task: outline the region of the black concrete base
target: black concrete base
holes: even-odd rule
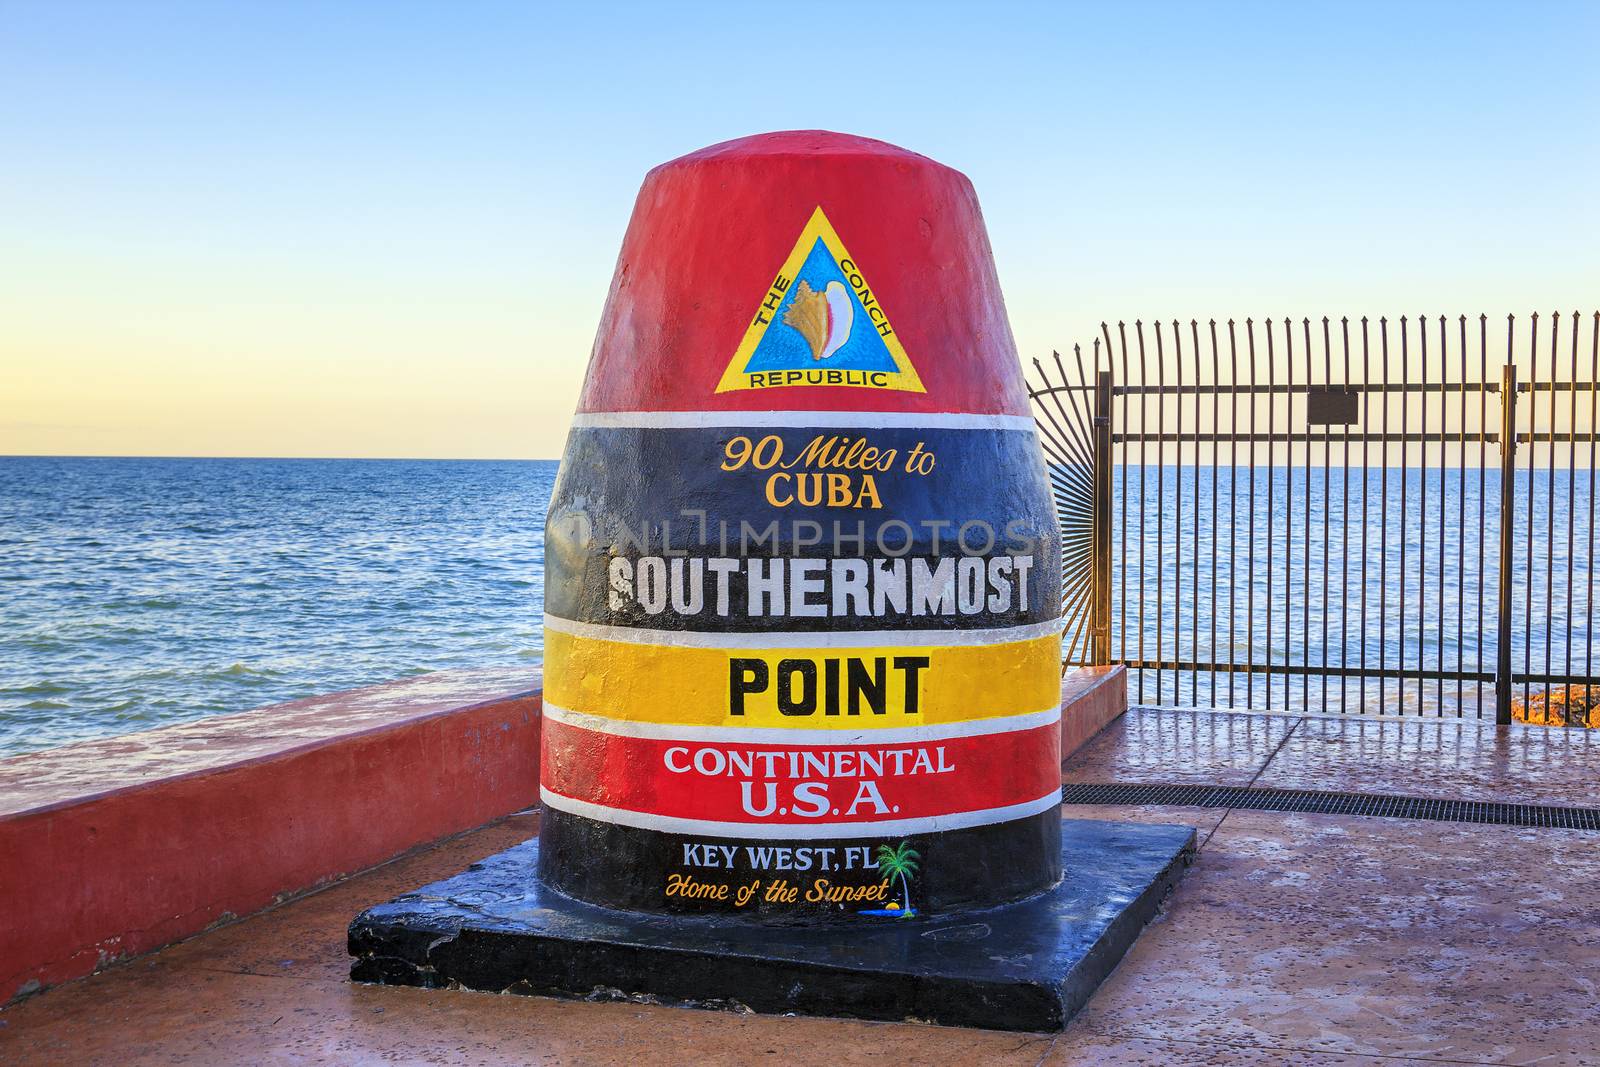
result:
[[[863,916],[858,925],[805,928],[768,926],[735,919],[648,915],[585,905],[542,887],[535,877],[539,841],[529,841],[474,865],[462,873],[361,913],[349,929],[354,981],[598,999],[624,999],[715,1008],[935,1023],[1012,1030],[1061,1030],[1123,956],[1192,859],[1196,834],[1190,827],[1067,819],[1062,826],[1064,879],[1057,888],[1031,900],[995,909],[913,920]]]

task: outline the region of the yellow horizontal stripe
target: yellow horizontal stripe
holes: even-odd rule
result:
[[[629,721],[694,725],[840,729],[854,730],[963,722],[1038,712],[1055,707],[1060,699],[1060,637],[1057,633],[1022,641],[984,645],[843,648],[715,649],[615,642],[552,631],[546,633],[544,688],[548,702],[584,714]]]

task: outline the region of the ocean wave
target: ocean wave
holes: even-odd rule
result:
[[[224,669],[201,673],[199,677],[203,679],[219,679],[260,678],[267,679],[281,677],[283,672],[274,669],[261,667],[253,667],[241,662],[236,662]]]
[[[72,691],[72,687],[58,681],[47,680],[6,690],[9,693],[24,696],[42,696],[66,694]]]

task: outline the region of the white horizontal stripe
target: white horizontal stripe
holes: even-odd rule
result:
[[[812,411],[697,411],[693,412],[626,412],[578,413],[570,424],[575,428],[708,428],[729,427],[794,428],[827,427],[880,429],[906,428],[917,429],[980,429],[1034,432],[1035,424],[1031,416],[993,415],[949,413]]]
[[[546,703],[541,713],[548,719],[578,728],[620,736],[702,742],[742,742],[752,744],[799,744],[823,746],[907,744],[961,737],[982,736],[1032,729],[1061,721],[1061,705],[1040,711],[1010,716],[919,726],[853,730],[750,726],[711,726],[619,720],[577,711]]]
[[[612,808],[566,797],[541,786],[541,800],[545,806],[602,822],[656,831],[749,840],[800,840],[855,839],[939,832],[995,824],[1038,814],[1060,804],[1061,794],[1059,787],[1035,800],[1015,805],[929,817],[862,823],[772,824],[710,821],[672,817]]]
[[[666,630],[586,623],[546,614],[543,622],[548,629],[582,638],[645,645],[704,648],[753,649],[831,648],[956,646],[997,644],[1026,641],[1060,633],[1066,620],[1062,618],[1018,626],[955,630],[891,630],[752,633],[745,630],[737,633]]]

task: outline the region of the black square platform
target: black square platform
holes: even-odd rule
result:
[[[1196,832],[1189,827],[1069,819],[1062,826],[1064,879],[1056,889],[1024,903],[945,917],[794,927],[763,925],[727,918],[667,916],[615,911],[581,903],[543,888],[536,877],[539,842],[532,839],[443,880],[362,912],[348,931],[354,981],[596,999],[626,999],[711,1008],[935,1023],[1023,1031],[1058,1031],[1085,1003],[1126,952],[1193,858]]]

